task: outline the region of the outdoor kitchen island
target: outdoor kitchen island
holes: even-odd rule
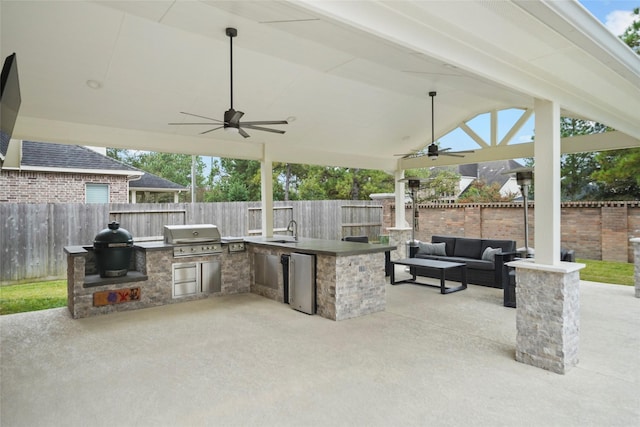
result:
[[[144,242],[134,243],[134,253],[129,274],[119,278],[101,278],[96,276],[92,248],[88,246],[75,246],[65,247],[68,267],[68,306],[73,318],[87,317],[119,311],[133,310],[215,296],[251,292],[284,303],[284,275],[279,263],[274,267],[276,279],[271,283],[256,283],[255,260],[262,256],[279,260],[282,255],[300,253],[314,255],[316,260],[316,314],[332,320],[342,320],[385,310],[386,305],[385,284],[385,251],[396,250],[395,246],[303,238],[294,241],[290,235],[269,237],[242,237],[245,250],[239,251],[230,250],[237,242],[222,243],[222,250],[218,253],[176,259],[173,255],[174,245],[161,242]],[[213,265],[218,277],[211,286],[203,287],[195,294],[177,296],[175,275],[176,265],[187,262],[202,266]]]
[[[332,320],[343,320],[386,310],[385,277],[385,251],[396,250],[395,246],[320,239],[302,238],[295,240],[290,236],[277,236],[271,237],[245,237],[250,259],[256,260],[256,254],[278,259],[283,255],[294,253],[314,255],[316,259],[316,314]],[[252,268],[252,292],[279,301],[284,302],[284,280],[281,268],[277,269],[278,280],[269,286],[257,284],[255,278],[255,269]]]

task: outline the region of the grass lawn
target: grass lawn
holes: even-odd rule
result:
[[[606,261],[599,261],[580,259],[576,259],[577,262],[586,264],[586,267],[579,272],[581,280],[608,283],[632,286],[634,285],[634,264]]]
[[[0,315],[63,307],[67,305],[67,280],[58,280],[56,281],[39,282],[35,283],[5,286],[0,287]]]
[[[66,280],[51,281],[7,286],[0,287],[0,315],[63,307],[67,305],[67,285]],[[578,259],[577,262],[586,264],[586,268],[579,271],[581,280],[634,286],[634,264],[626,263]]]

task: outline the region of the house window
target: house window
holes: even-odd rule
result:
[[[109,184],[92,184],[86,183],[86,203],[109,203]]]

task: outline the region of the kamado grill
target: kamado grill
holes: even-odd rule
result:
[[[164,239],[165,243],[174,245],[173,252],[175,257],[196,256],[200,256],[221,253],[222,251],[221,237],[219,232],[217,226],[210,224],[199,224],[195,225],[170,225],[164,226]]]

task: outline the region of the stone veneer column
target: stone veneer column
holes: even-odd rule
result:
[[[389,245],[397,246],[397,250],[391,252],[391,259],[396,260],[410,257],[406,252],[406,242],[411,240],[411,227],[405,228],[391,227],[387,229],[389,233]]]
[[[635,297],[640,299],[640,238],[631,238],[630,241],[633,245],[634,249],[634,266],[635,288]]]
[[[548,370],[562,375],[578,363],[578,355],[580,324],[580,284],[579,270],[585,267],[584,264],[564,262],[554,265],[545,265],[527,261],[515,261],[507,264],[516,268],[516,299],[517,303],[516,324],[517,331],[516,350],[516,360],[520,362]]]

